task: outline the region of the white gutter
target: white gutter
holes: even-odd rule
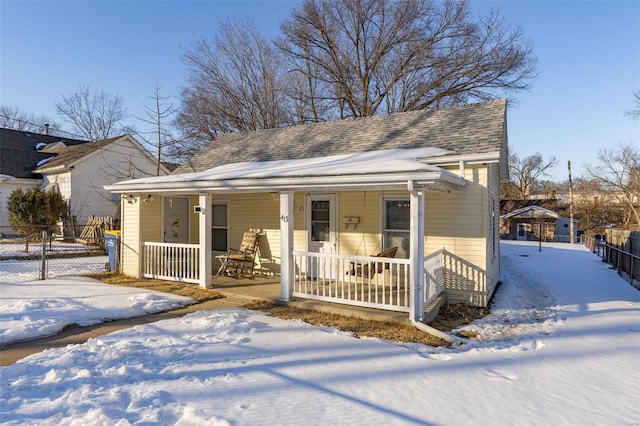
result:
[[[462,343],[462,340],[458,337],[454,335],[443,332],[427,325],[421,322],[418,322],[412,319],[411,320],[412,324],[416,327],[422,331],[439,338],[448,342],[449,343],[459,345]]]
[[[184,180],[176,181],[148,180],[144,182],[130,181],[103,186],[106,190],[116,193],[138,192],[143,193],[182,193],[207,191],[216,192],[256,192],[290,190],[314,190],[325,189],[329,190],[346,189],[352,190],[363,189],[369,189],[373,187],[400,189],[406,186],[407,179],[415,180],[417,184],[427,190],[437,190],[446,191],[466,186],[467,182],[450,172],[442,171],[421,172],[406,174],[380,174],[337,176],[313,176],[216,180]]]
[[[422,299],[422,286],[425,284],[422,282],[424,263],[424,245],[420,243],[424,242],[424,223],[418,224],[418,242],[414,244],[415,230],[411,229],[412,233],[411,238],[412,257],[416,249],[419,254],[418,259],[412,259],[411,265],[415,268],[412,274],[420,267],[420,270],[416,277],[412,277],[412,284],[414,288],[413,301],[414,307],[418,302],[418,298]],[[416,320],[412,312],[410,319],[413,325],[422,331],[446,341],[452,344],[460,344],[460,339],[455,336],[445,333]],[[416,188],[416,183],[412,180],[407,180],[407,189],[411,196],[412,201],[419,198],[418,190]],[[423,210],[418,208],[412,208],[412,223],[416,219],[423,222],[424,218],[421,214]],[[420,305],[419,309],[424,310],[423,302],[420,299]],[[413,212],[417,212],[417,218],[413,217]],[[414,267],[417,263],[418,267]]]

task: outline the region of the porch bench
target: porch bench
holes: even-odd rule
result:
[[[350,270],[345,274],[365,278],[372,278],[377,273],[381,273],[385,270],[389,270],[390,265],[388,262],[380,261],[373,261],[366,264],[361,264],[359,265],[355,262],[350,262]],[[385,251],[378,253],[373,257],[388,258],[395,258],[398,248],[399,247],[393,247]]]

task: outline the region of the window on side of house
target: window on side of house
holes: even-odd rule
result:
[[[385,198],[383,201],[383,249],[386,250],[394,247],[398,247],[396,258],[408,258],[410,241],[410,200],[405,198]]]
[[[214,202],[212,205],[212,210],[213,214],[212,219],[212,250],[215,252],[226,252],[228,249],[228,202]]]

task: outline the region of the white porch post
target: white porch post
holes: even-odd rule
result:
[[[424,192],[413,190],[412,182],[409,183],[410,197],[410,247],[411,295],[411,309],[410,313],[412,320],[419,322],[422,321],[424,313],[424,299],[423,295],[424,281]]]
[[[293,292],[294,277],[294,261],[292,253],[293,247],[294,215],[294,193],[289,191],[284,191],[280,193],[280,229],[281,245],[280,249],[281,265],[281,275],[280,298],[283,302],[291,300]]]
[[[200,209],[199,218],[199,286],[206,289],[211,287],[212,281],[212,234],[211,230],[212,226],[212,210],[210,198],[209,194],[199,194],[199,205]]]

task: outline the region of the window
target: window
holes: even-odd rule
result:
[[[407,199],[384,199],[383,238],[383,249],[387,250],[393,247],[399,247],[395,257],[408,259],[410,240],[410,201]]]
[[[228,250],[228,202],[214,202],[212,205],[212,251],[225,252]]]
[[[317,200],[311,202],[311,241],[330,241],[330,227],[331,223],[330,218],[330,200]]]

